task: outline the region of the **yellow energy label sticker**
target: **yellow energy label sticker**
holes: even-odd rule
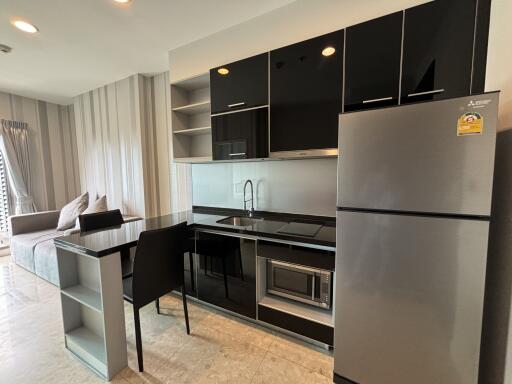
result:
[[[479,113],[473,112],[467,112],[458,118],[457,125],[457,136],[478,135],[482,134],[483,130],[483,117]]]

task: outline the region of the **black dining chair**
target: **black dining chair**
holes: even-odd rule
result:
[[[107,211],[87,214],[83,214],[79,216],[80,230],[81,233],[106,228],[123,224],[124,220],[121,213],[119,209]]]
[[[80,215],[79,218],[80,228],[80,232],[83,233],[90,231],[98,230],[121,225],[124,224],[124,220],[119,209],[107,211]],[[124,279],[132,275],[133,263],[130,254],[130,248],[124,248],[120,250],[121,256],[122,275]]]
[[[157,312],[160,313],[159,298],[178,288],[181,288],[187,335],[190,334],[189,322],[184,282],[184,251],[187,238],[187,223],[182,223],[168,228],[145,231],[140,234],[135,254],[133,270],[133,275],[129,278],[123,280],[123,287],[124,299],[133,305],[136,343],[139,371],[143,372],[143,358],[139,311],[143,307],[152,302],[156,302]]]

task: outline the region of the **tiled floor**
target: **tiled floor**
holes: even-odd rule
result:
[[[142,375],[137,371],[132,309],[130,305],[125,306],[129,361],[129,367],[120,373],[112,382],[117,384],[142,383],[332,383],[333,358],[330,353],[312,346],[200,305],[189,302],[191,336],[186,335],[181,301],[173,296],[161,300],[162,311],[170,316],[157,315],[154,305],[149,305],[142,310],[141,316],[145,371]],[[74,358],[64,348],[59,293],[58,288],[11,263],[8,257],[0,257],[0,383],[99,383],[103,382]]]

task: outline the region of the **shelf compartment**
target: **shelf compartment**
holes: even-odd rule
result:
[[[200,89],[209,88],[210,81],[209,72],[207,72],[200,75],[191,77],[173,82],[173,86],[181,89],[188,92],[194,91]]]
[[[102,302],[100,293],[94,290],[79,284],[61,290],[61,293],[98,312],[102,313]]]
[[[174,131],[174,134],[187,135],[193,136],[207,134],[211,134],[211,126],[204,126],[206,127],[202,127],[183,129]]]
[[[65,334],[66,347],[76,356],[104,377],[108,377],[104,339],[85,327],[79,327]]]
[[[258,304],[278,311],[287,313],[293,316],[299,317],[309,321],[321,324],[330,327],[334,327],[333,315],[332,310],[328,310],[320,308],[315,308],[315,307],[276,296],[266,295],[260,300]]]
[[[334,343],[334,328],[329,326],[296,316],[287,312],[283,311],[261,304],[258,304],[258,320],[265,322],[278,327],[326,344],[332,346]]]
[[[208,100],[206,101],[198,102],[177,107],[173,108],[172,111],[181,113],[190,114],[196,114],[205,113],[210,111],[210,101]]]

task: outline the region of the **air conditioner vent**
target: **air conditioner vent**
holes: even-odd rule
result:
[[[0,53],[6,54],[11,52],[12,50],[12,48],[6,45],[2,44],[0,44]]]

